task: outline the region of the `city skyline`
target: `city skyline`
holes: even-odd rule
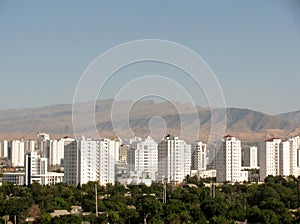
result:
[[[206,1],[108,1],[39,1],[35,0],[21,1],[1,0],[0,5],[0,72],[1,76],[0,89],[0,219],[1,223],[198,223],[298,223],[300,219],[300,103],[299,99],[300,67],[300,0]]]
[[[5,181],[17,181],[21,186],[23,182],[27,185],[36,181],[44,185],[58,183],[63,181],[70,185],[86,184],[90,181],[99,181],[99,185],[118,182],[125,185],[139,180],[150,186],[152,181],[159,182],[169,182],[182,183],[187,175],[196,176],[200,178],[216,177],[216,182],[222,183],[227,181],[231,182],[258,181],[258,175],[261,182],[269,175],[278,176],[299,176],[300,170],[300,137],[296,136],[283,140],[279,138],[271,138],[256,143],[244,144],[236,137],[229,135],[222,137],[222,141],[217,150],[215,145],[208,145],[198,140],[191,144],[186,143],[184,139],[168,134],[160,141],[156,142],[149,136],[145,138],[135,137],[124,142],[120,139],[95,139],[83,137],[80,139],[62,138],[58,141],[53,140],[48,133],[38,133],[35,141],[14,140],[10,141],[0,141],[0,156],[5,165],[18,173],[6,172]],[[60,154],[58,161],[52,154]],[[57,147],[59,142],[62,142],[63,147]],[[63,169],[65,174],[60,174]]]
[[[37,107],[49,105],[71,103],[77,83],[85,69],[98,55],[115,46],[130,41],[148,38],[170,40],[186,46],[204,58],[215,74],[223,90],[227,107],[247,108],[271,114],[276,114],[298,110],[300,106],[297,99],[300,66],[298,62],[300,54],[300,25],[298,21],[299,5],[294,1],[285,2],[281,1],[269,1],[262,3],[258,1],[243,3],[223,3],[193,2],[187,4],[175,2],[171,4],[158,2],[143,4],[136,2],[131,4],[121,3],[108,3],[90,2],[89,4],[66,1],[58,4],[47,2],[40,3],[31,1],[24,3],[18,2],[1,1],[0,6],[0,26],[2,30],[0,41],[2,48],[0,55],[1,64],[0,69],[2,81],[1,86],[2,92],[0,109]],[[114,90],[128,80],[122,78],[118,83],[118,73],[100,97],[105,98],[114,98]],[[189,87],[192,95],[197,95],[197,90],[192,87],[188,81],[180,76],[179,81]],[[172,69],[158,67],[149,71],[155,74],[160,71],[173,73]],[[146,66],[137,70],[125,70],[122,74],[144,71],[146,74],[150,69]],[[197,104],[206,106],[201,93]]]

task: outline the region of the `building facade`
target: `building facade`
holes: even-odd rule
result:
[[[48,158],[49,166],[55,166],[59,165],[59,167],[62,163],[62,159],[64,158],[64,142],[59,140],[49,140],[48,143],[49,149],[49,153]]]
[[[32,140],[25,140],[24,143],[25,152],[30,151],[35,151],[36,149],[36,141]]]
[[[200,141],[196,141],[192,146],[192,152],[191,169],[194,170],[200,170],[198,171],[206,170],[207,162],[208,161],[207,156],[207,148],[206,144],[205,144]]]
[[[284,140],[277,138],[273,138],[266,140],[262,145],[259,153],[260,173],[260,178],[262,182],[266,176],[270,175],[277,176],[277,175],[286,176],[292,175],[298,178],[299,174],[299,160],[298,162],[299,154],[299,148],[300,140],[299,136],[298,136]]]
[[[49,166],[61,166],[63,165],[64,155],[64,146],[74,141],[74,139],[67,136],[64,136],[66,137],[56,140],[48,140],[47,143],[47,147],[49,148],[48,157]]]
[[[64,155],[64,163],[65,183],[73,185],[84,184],[90,181],[98,181],[100,185],[105,185],[109,183],[115,184],[115,154],[114,156],[115,148],[115,142],[111,140],[107,139],[96,140],[83,138],[83,139],[74,141],[70,143],[65,146]]]
[[[8,141],[6,140],[4,140],[0,142],[0,157],[4,157],[8,158],[8,153],[9,155],[8,150]]]
[[[129,145],[123,144],[121,146],[120,144],[119,153],[119,162],[124,163],[128,164],[127,163],[127,160],[129,148],[130,148]]]
[[[115,182],[115,164],[119,160],[115,158],[119,156],[114,153],[118,153],[119,153],[119,149],[116,149],[116,147],[119,147],[119,143],[116,143],[116,141],[108,139],[104,138],[106,139],[102,139],[98,142],[100,147],[98,151],[99,159],[98,164],[99,168],[98,175],[98,180],[100,185],[105,185],[109,183],[114,184]]]
[[[23,172],[18,173],[14,172],[10,172],[12,173],[3,173],[2,180],[3,183],[11,183],[15,185],[24,185],[25,183],[25,173]]]
[[[242,160],[243,163],[242,164],[243,167],[246,167],[250,169],[257,169],[258,167],[258,148],[256,146],[253,146],[245,148],[241,151],[243,151]]]
[[[245,179],[242,172],[241,171],[241,141],[234,137],[229,135],[225,136],[224,136],[222,144],[216,155],[216,171],[217,169],[216,177],[216,181],[219,182],[227,182],[225,181],[234,182],[240,182],[245,180]]]
[[[300,154],[299,152],[300,146],[300,137],[298,136],[290,138],[288,140],[290,144],[290,175],[297,177],[299,176],[299,172],[298,172],[300,165],[299,161],[300,162],[299,158]]]
[[[99,155],[96,154],[99,148],[99,144],[97,142],[90,139],[83,139],[81,140],[74,141],[65,146],[64,154],[64,164],[65,182],[68,184],[76,185],[80,184],[84,184],[90,181],[97,181],[98,167],[98,163],[97,163]]]
[[[41,184],[42,185],[48,185],[55,184],[63,182],[64,177],[64,173],[48,172],[48,159],[40,156],[36,151],[32,151],[34,152],[28,152],[26,153],[25,162],[25,185],[29,185],[35,182],[37,182]]]
[[[280,159],[280,147],[281,139],[275,138],[272,138],[265,140],[263,144],[260,146],[259,157],[260,175],[260,179],[262,182],[266,176],[271,175],[275,176],[280,175],[280,171],[279,166],[280,162],[279,157]]]
[[[128,152],[128,164],[130,171],[133,171],[137,178],[146,179],[151,179],[154,181],[156,180],[158,165],[157,166],[158,156],[158,151],[157,147],[158,145],[152,138],[148,136],[147,138],[141,141],[133,142],[130,146],[130,148]]]
[[[16,167],[24,167],[25,152],[24,141],[20,140],[13,140],[8,143],[8,156],[10,161],[10,165]]]
[[[37,175],[44,174],[46,173],[48,168],[47,163],[47,159],[45,158],[41,158],[39,154],[38,156],[38,153],[34,151],[35,152],[27,152],[25,158],[25,184],[28,185],[32,184],[33,183],[32,176]]]
[[[158,181],[162,181],[166,180],[168,182],[178,183],[182,182],[187,175],[190,175],[191,165],[191,145],[188,144],[183,140],[178,137],[174,137],[173,135],[169,134],[158,144]]]
[[[290,175],[291,167],[291,157],[290,142],[288,141],[281,141],[279,146],[279,175],[285,176],[289,176]]]
[[[49,158],[49,146],[48,142],[50,139],[50,135],[46,133],[40,133],[40,131],[37,135],[37,147],[36,147],[37,149],[40,153],[42,157]]]

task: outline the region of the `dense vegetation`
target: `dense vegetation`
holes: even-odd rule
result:
[[[26,217],[36,217],[36,223],[83,223],[87,221],[91,223],[205,223],[233,223],[246,220],[250,223],[298,223],[298,212],[292,214],[288,209],[296,209],[298,205],[298,179],[291,177],[287,178],[279,177],[267,177],[264,184],[224,184],[216,187],[214,199],[211,193],[211,189],[204,186],[203,181],[194,178],[188,178],[182,186],[167,186],[167,202],[163,203],[162,197],[163,193],[163,185],[155,183],[150,187],[143,185],[131,185],[126,187],[119,185],[97,186],[99,216],[95,217],[95,183],[91,182],[82,186],[68,186],[64,184],[59,184],[51,186],[42,186],[36,183],[28,187],[18,186],[4,183],[0,188],[0,216],[9,215],[12,222],[15,215],[18,223],[23,223]],[[70,215],[53,218],[48,214],[54,210],[63,209],[70,210],[72,205],[80,205],[87,212],[93,212],[89,215]],[[4,223],[4,218],[0,222]]]

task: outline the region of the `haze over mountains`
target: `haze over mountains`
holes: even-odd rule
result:
[[[215,108],[211,110],[197,105],[196,107],[190,104],[184,104],[177,102],[169,102],[157,103],[151,100],[136,102],[134,105],[132,101],[124,101],[118,102],[119,108],[127,108],[116,112],[118,118],[127,117],[127,110],[129,107],[129,123],[131,128],[135,135],[143,137],[152,134],[149,126],[149,122],[161,132],[171,132],[179,136],[182,120],[180,119],[184,118],[184,128],[185,136],[191,136],[191,139],[185,139],[189,142],[194,142],[195,130],[199,130],[199,123],[196,122],[199,117],[200,122],[200,134],[199,138],[204,141],[207,141],[211,127],[211,119],[213,113],[222,113],[225,109]],[[73,136],[72,115],[72,104],[67,104],[63,105],[55,105],[36,108],[0,110],[0,139],[30,138],[35,139],[37,131],[48,132],[54,138],[58,138],[66,135]],[[244,141],[260,141],[266,138],[273,137],[285,138],[291,136],[300,134],[300,111],[281,114],[274,116],[260,112],[247,109],[233,108],[226,108],[226,134],[234,135]],[[98,100],[95,109],[95,117],[97,129],[102,137],[115,137],[114,130],[111,120],[111,111],[113,100]],[[160,119],[150,120],[155,116],[160,116],[165,122],[168,130],[164,130]],[[118,132],[125,136],[128,131],[127,128],[120,126]],[[84,132],[87,133],[94,127],[83,126]],[[83,111],[88,107],[88,103],[84,103],[80,105]],[[177,109],[184,112],[179,116]],[[82,122],[84,125],[84,117],[82,117]]]

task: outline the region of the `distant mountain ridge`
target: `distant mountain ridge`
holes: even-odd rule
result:
[[[125,108],[132,104],[129,116],[130,127],[134,131],[135,135],[144,137],[150,134],[149,122],[153,116],[160,116],[165,122],[169,131],[176,135],[180,133],[181,122],[176,107],[180,107],[185,114],[182,114],[187,122],[185,130],[188,136],[193,134],[197,127],[197,116],[200,121],[200,134],[199,138],[204,141],[207,140],[210,132],[212,113],[222,113],[225,109],[215,108],[211,110],[197,105],[188,104],[184,104],[177,102],[169,102],[157,103],[150,100],[137,102],[134,105],[132,101],[123,101],[119,102]],[[48,132],[54,139],[66,135],[73,136],[72,115],[72,104],[64,104],[35,108],[4,110],[0,111],[0,139],[29,138],[34,138],[38,131]],[[273,116],[260,112],[248,109],[232,108],[227,108],[226,111],[226,134],[234,135],[244,141],[257,141],[272,137],[278,137],[285,138],[291,136],[300,134],[300,111],[292,112]],[[96,126],[101,136],[106,137],[112,137],[115,135],[111,120],[111,109],[113,104],[113,100],[98,100],[95,109]],[[88,104],[83,102],[81,106],[84,111]],[[120,117],[128,115],[121,113],[124,111],[118,111]],[[87,131],[93,127],[84,127]],[[197,139],[186,139],[191,142]],[[121,128],[120,132],[125,131],[129,131]],[[84,123],[84,117],[82,122]]]
[[[300,125],[300,110],[295,111],[286,113],[281,113],[283,114],[276,115],[276,117],[290,120],[294,122],[298,125]]]

